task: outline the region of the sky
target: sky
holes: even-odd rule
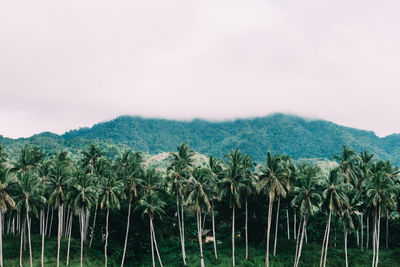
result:
[[[400,29],[400,1],[282,0],[238,1],[208,0],[108,1],[98,0],[40,1],[0,1],[0,135],[8,137],[25,137],[45,131],[61,134],[68,130],[91,125],[123,115],[134,115],[188,120],[194,118],[217,120],[263,116],[276,112],[295,114],[309,118],[325,119],[346,126],[375,131],[377,135],[382,136],[400,132]]]

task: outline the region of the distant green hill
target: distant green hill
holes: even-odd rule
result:
[[[91,142],[101,143],[113,155],[123,148],[130,147],[153,154],[165,151],[174,151],[179,143],[186,141],[197,151],[204,154],[212,154],[221,157],[232,149],[238,148],[252,156],[257,161],[264,161],[266,153],[269,149],[272,153],[286,153],[297,159],[302,158],[326,158],[330,159],[336,154],[340,153],[342,145],[350,146],[357,151],[365,149],[383,159],[390,159],[399,165],[400,145],[400,135],[396,134],[382,138],[377,137],[373,132],[346,127],[322,120],[310,120],[295,116],[280,114],[275,114],[270,116],[248,119],[240,119],[231,121],[211,122],[202,120],[180,121],[161,119],[148,119],[131,116],[122,116],[110,121],[99,123],[90,128],[84,128],[70,131],[60,136],[52,133],[42,133],[28,138],[12,139],[0,137],[0,141],[10,153],[14,153],[23,144],[34,144],[51,153],[65,147],[73,152],[80,150]]]

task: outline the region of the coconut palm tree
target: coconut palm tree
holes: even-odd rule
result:
[[[123,179],[123,194],[122,196],[128,200],[128,206],[127,225],[125,239],[123,254],[121,263],[121,267],[124,265],[125,256],[126,252],[130,222],[131,207],[133,200],[138,197],[138,181],[141,177],[143,171],[142,168],[143,158],[141,152],[132,152],[128,150],[123,154],[121,158],[117,159],[116,163],[117,171],[117,175]]]
[[[69,193],[68,197],[71,201],[73,211],[77,214],[79,214],[81,223],[80,224],[81,243],[80,256],[80,266],[83,267],[83,243],[84,239],[85,215],[85,211],[89,209],[94,205],[97,200],[97,190],[94,179],[94,175],[80,170],[75,173],[71,189]]]
[[[62,231],[62,211],[64,203],[66,200],[66,195],[68,191],[68,188],[72,179],[73,170],[74,170],[71,159],[68,156],[67,152],[63,151],[56,156],[54,162],[54,166],[49,174],[49,178],[46,182],[46,186],[49,196],[49,204],[58,209],[58,224],[57,247],[57,267],[59,266],[60,250],[61,239]]]
[[[13,208],[15,207],[15,203],[13,199],[10,194],[9,186],[12,182],[12,178],[10,176],[10,172],[8,168],[3,164],[3,154],[1,145],[0,148],[0,161],[1,159],[0,166],[0,266],[3,267],[3,253],[2,244],[3,222],[4,220],[3,215],[7,212],[8,208]]]
[[[345,182],[346,177],[339,166],[330,170],[328,177],[323,177],[321,180],[321,186],[323,190],[322,196],[323,200],[322,206],[324,210],[328,211],[328,215],[322,247],[320,263],[320,266],[326,266],[326,262],[327,252],[329,241],[332,213],[337,214],[342,214],[344,207],[349,204],[349,200],[346,193],[352,189],[351,185]]]
[[[100,171],[101,175],[99,192],[100,206],[101,209],[106,208],[106,227],[104,252],[105,254],[105,266],[107,267],[107,252],[108,240],[109,230],[108,232],[109,224],[109,214],[111,209],[120,209],[120,200],[119,200],[123,186],[122,182],[116,178],[116,175],[111,168],[111,164],[104,162],[102,167],[105,170]]]
[[[358,183],[358,178],[360,160],[356,153],[355,154],[354,150],[350,149],[345,146],[343,146],[343,150],[341,154],[342,155],[338,155],[334,156],[334,159],[338,162],[340,167],[345,174],[346,176],[346,182],[351,184],[352,182],[353,186]]]
[[[211,175],[208,169],[203,167],[195,167],[192,172],[191,176],[188,180],[184,190],[187,192],[187,204],[193,209],[196,214],[197,222],[197,228],[200,251],[201,267],[205,267],[203,255],[202,240],[202,213],[206,213],[210,212],[211,208],[209,197],[209,193],[212,193],[213,189],[208,182]]]
[[[180,235],[183,262],[186,266],[185,236],[184,223],[184,212],[183,208],[184,202],[184,196],[182,193],[182,185],[185,180],[190,176],[189,174],[193,168],[195,151],[186,143],[181,143],[178,147],[176,152],[171,153],[172,159],[170,164],[167,169],[168,176],[169,178],[167,182],[168,191],[172,194],[177,194],[177,212],[178,224]],[[181,198],[181,203],[179,203],[179,198]]]
[[[34,172],[26,169],[26,172],[18,172],[17,175],[16,189],[15,202],[16,203],[15,208],[22,211],[25,211],[25,224],[27,225],[28,235],[28,239],[30,258],[30,266],[33,267],[32,260],[31,235],[30,236],[31,228],[31,223],[29,214],[32,213],[37,217],[38,215],[38,208],[46,202],[45,198],[41,194],[41,185],[40,180]],[[22,265],[22,235],[24,231],[21,231],[21,239],[20,262],[21,267]]]
[[[299,240],[300,229],[298,233],[296,248],[295,258],[294,263],[294,267],[298,266],[301,254],[303,243],[304,236],[306,229],[308,216],[313,215],[317,212],[321,203],[322,198],[318,192],[318,188],[317,186],[320,179],[321,172],[319,167],[309,166],[309,165],[302,166],[299,175],[299,185],[292,188],[294,196],[291,205],[295,205],[299,206],[300,216],[301,236]]]
[[[268,151],[265,166],[261,166],[260,172],[259,174],[258,191],[268,195],[269,201],[268,211],[267,234],[267,245],[266,252],[265,267],[269,267],[269,245],[271,224],[273,203],[276,196],[281,196],[286,197],[287,191],[290,187],[289,181],[290,173],[290,169],[286,165],[282,156],[278,155],[273,156]]]
[[[221,186],[221,195],[224,197],[229,198],[229,203],[232,210],[232,265],[235,266],[235,211],[236,205],[239,209],[241,207],[240,196],[242,191],[245,186],[243,176],[244,172],[243,163],[243,155],[238,148],[237,150],[232,150],[228,157],[229,161],[227,167],[224,177],[220,182]]]

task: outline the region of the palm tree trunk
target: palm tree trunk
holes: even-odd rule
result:
[[[294,267],[296,264],[297,258],[299,246],[300,240],[300,232],[301,232],[300,230],[302,226],[302,220],[303,218],[301,213],[300,218],[299,225],[297,233],[297,237],[295,238],[296,240],[296,248],[295,252]]]
[[[158,258],[160,266],[163,267],[163,266],[159,252],[156,239],[155,236],[155,234],[154,227],[152,219],[151,221],[152,235],[155,247],[155,248]]]
[[[367,226],[366,231],[366,239],[367,237],[366,242],[366,249],[368,249],[369,245],[369,234],[370,236],[369,227],[369,214],[367,214],[366,219],[366,225],[367,223],[366,228]]]
[[[176,194],[176,198],[177,212],[178,226],[179,230],[180,238],[182,253],[182,257],[184,265],[186,265],[186,261],[184,251],[184,246],[182,234],[181,218],[180,214],[179,203],[179,193],[177,190]]]
[[[182,233],[183,254],[184,260],[185,258],[184,262],[186,265],[186,259],[185,242],[185,238],[184,221],[184,211],[183,207],[184,203],[184,197],[185,196],[181,195],[181,221],[182,219],[181,223]]]
[[[295,263],[295,267],[297,267],[299,263],[299,260],[301,256],[301,254],[303,243],[305,233],[306,225],[306,221],[307,223],[306,219],[307,217],[305,214],[303,217],[303,224],[301,237],[298,253],[297,258]]]
[[[363,215],[362,212],[360,216],[361,218],[360,217],[361,223],[361,241],[360,252],[363,253],[364,239],[364,229],[363,231],[364,226],[363,223],[364,223],[363,219]]]
[[[389,213],[387,209],[386,211],[386,249],[388,249],[389,243],[388,245],[389,233]]]
[[[215,258],[218,259],[216,244],[216,239],[215,226],[214,211],[214,204],[212,201],[212,226],[213,234],[214,246],[214,250]]]
[[[127,225],[126,232],[124,247],[123,254],[122,258],[121,267],[123,267],[125,258],[126,251],[128,238],[129,229],[130,221],[131,206],[131,202],[129,202],[128,209]]]
[[[345,252],[345,257],[346,267],[348,267],[348,263],[347,248],[347,237],[348,231],[346,228],[344,235]]]
[[[360,244],[359,236],[359,232],[360,231],[356,230],[356,234],[357,246],[361,245]]]
[[[293,228],[294,232],[294,234],[293,235],[295,240],[296,238],[296,225],[297,227],[296,218],[296,209],[294,209],[294,230]]]
[[[287,232],[288,240],[290,240],[290,226],[289,215],[289,211],[287,207],[286,211],[287,219]]]
[[[375,267],[376,251],[376,233],[377,227],[376,229],[377,225],[377,209],[375,206],[374,211],[374,225],[373,236],[372,240],[373,256],[372,267]]]
[[[234,202],[232,209],[232,263],[233,265],[231,266],[235,266],[235,204]]]
[[[23,267],[22,261],[23,245],[24,232],[21,228],[20,231],[21,238],[20,245],[20,267]],[[25,223],[26,223],[24,220],[22,228],[25,228]],[[19,217],[21,217],[20,215]]]
[[[73,216],[73,212],[70,212],[69,216],[70,216],[68,223],[69,223],[68,232],[68,240],[67,257],[67,264],[66,264],[68,267],[69,263],[70,246],[71,236],[72,228]]]
[[[45,233],[44,233],[46,236],[48,228],[49,218],[50,205],[49,203],[47,207],[46,218],[45,229]]]
[[[267,226],[267,245],[266,252],[265,267],[269,267],[269,249],[270,233],[272,214],[273,202],[273,198],[271,194],[269,194],[269,202]]]
[[[277,210],[276,215],[275,230],[274,243],[274,247],[273,256],[277,255],[276,254],[277,237],[278,231],[279,214],[280,202],[280,195],[278,198]]]
[[[376,265],[375,265],[376,267],[378,266],[379,258],[379,254],[380,238],[380,228],[381,212],[381,205],[379,205],[378,214],[378,223],[377,228],[376,245]]]
[[[58,226],[57,243],[57,267],[59,267],[59,261],[60,251],[61,235],[61,230],[62,232],[61,225],[61,206],[59,203],[58,208]]]
[[[54,213],[54,209],[52,206],[51,212],[51,216],[49,230],[48,237],[50,237],[51,233],[53,218]]]
[[[106,227],[105,242],[104,253],[105,251],[105,267],[107,267],[107,253],[108,237],[108,226],[109,212],[109,208],[107,208],[106,219]]]
[[[152,259],[153,267],[155,267],[154,249],[153,242],[153,238],[152,223],[151,215],[149,213],[149,223],[150,235],[151,249],[152,255]]]
[[[80,259],[80,266],[83,267],[83,249],[84,233],[84,209],[85,208],[81,207],[81,242]]]
[[[45,222],[45,212],[46,211],[42,210],[42,216],[43,220],[42,229],[42,242],[41,259],[41,267],[44,267],[44,238],[46,234],[45,227],[46,229]]]
[[[3,267],[3,257],[2,242],[2,221],[3,213],[0,209],[0,266]]]
[[[95,215],[94,213],[93,225],[91,231],[91,239],[90,237],[89,247],[93,246],[92,245],[93,238],[94,236],[94,232],[96,220],[97,214],[98,204],[96,199]]]
[[[245,243],[246,249],[246,253],[245,257],[247,261],[248,258],[248,204],[247,195],[245,198]]]
[[[324,252],[325,250],[325,246],[327,234],[328,229],[329,217],[331,213],[331,210],[330,213],[329,213],[325,229],[323,241],[322,246],[320,261],[320,267],[322,267],[323,261]]]
[[[203,252],[202,245],[202,237],[201,222],[201,213],[199,210],[197,213],[197,222],[198,238],[200,250],[201,266],[202,267],[206,266],[204,264]]]
[[[31,267],[33,266],[32,259],[32,253],[31,242],[30,227],[30,223],[28,209],[26,209],[26,220],[28,231],[28,241],[30,257],[30,265]]]
[[[325,247],[324,260],[323,267],[327,266],[326,265],[327,253],[329,241],[330,230],[331,220],[331,210],[330,212],[328,225],[328,229],[326,243]]]

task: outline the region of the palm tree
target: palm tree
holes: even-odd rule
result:
[[[359,175],[357,175],[359,172],[359,166],[360,160],[356,153],[351,149],[349,149],[345,146],[343,146],[343,150],[341,155],[337,155],[333,158],[338,161],[340,167],[345,174],[346,176],[346,182],[351,184],[352,182],[353,186],[358,183],[358,179]]]
[[[238,148],[234,151],[231,151],[230,155],[228,155],[229,160],[225,176],[221,181],[221,189],[222,187],[221,195],[224,197],[228,197],[230,206],[232,209],[232,265],[235,266],[235,210],[236,206],[240,208],[241,204],[240,199],[240,195],[242,191],[245,186],[243,178],[243,166],[242,162],[243,160],[243,156]]]
[[[268,152],[265,166],[261,166],[260,174],[259,175],[258,192],[262,192],[268,195],[269,199],[268,213],[267,232],[267,243],[265,265],[267,267],[269,266],[269,245],[271,224],[273,203],[276,196],[281,196],[286,197],[287,191],[290,187],[289,180],[290,175],[290,171],[284,163],[284,158],[278,155],[274,156],[269,152]]]
[[[86,150],[81,152],[83,157],[81,160],[81,166],[85,168],[86,168],[86,170],[92,174],[96,174],[98,169],[99,161],[104,155],[104,153],[96,144],[91,144],[88,148],[87,152]],[[96,200],[95,211],[92,225],[91,230],[91,234],[90,238],[89,247],[91,247],[93,242],[95,226],[96,222],[98,205],[98,200]]]
[[[71,190],[68,194],[69,194],[68,198],[71,199],[72,207],[76,214],[80,214],[81,219],[80,227],[81,239],[80,262],[80,266],[83,267],[83,244],[84,238],[85,216],[85,211],[91,208],[97,200],[97,189],[94,180],[94,175],[81,171],[79,171],[75,174]]]
[[[299,240],[300,229],[298,233],[295,256],[294,267],[298,266],[301,254],[303,244],[303,240],[307,224],[307,220],[308,216],[313,214],[318,211],[322,199],[318,191],[317,185],[320,177],[320,171],[319,167],[309,166],[311,165],[302,166],[299,175],[299,185],[294,187],[292,189],[295,196],[292,201],[291,205],[298,205],[300,213],[300,219],[301,233],[301,237]]]
[[[179,145],[176,152],[171,153],[172,159],[170,164],[167,169],[169,180],[167,181],[168,191],[172,194],[176,194],[177,198],[177,212],[178,224],[180,235],[182,254],[184,265],[186,265],[185,237],[184,222],[184,211],[183,213],[184,196],[182,193],[182,186],[183,182],[187,179],[192,169],[194,162],[194,156],[195,154],[192,148],[186,143],[181,143],[183,144]],[[181,202],[179,205],[179,196],[181,198]]]
[[[58,224],[57,247],[57,267],[59,266],[60,249],[62,230],[62,211],[63,205],[66,200],[66,195],[68,191],[69,183],[71,182],[73,170],[72,160],[68,157],[67,152],[63,151],[58,154],[55,159],[54,163],[54,167],[49,174],[49,178],[46,183],[46,187],[49,194],[49,204],[58,209]]]
[[[210,189],[209,197],[211,204],[212,226],[213,235],[214,253],[216,259],[218,259],[217,249],[216,247],[217,241],[216,243],[215,223],[214,206],[214,202],[220,199],[219,181],[223,175],[223,170],[221,161],[211,155],[210,157],[209,155],[208,167],[210,174],[209,182],[211,190]]]
[[[243,176],[245,187],[243,187],[243,193],[245,200],[245,240],[246,250],[245,255],[246,261],[248,258],[248,197],[256,193],[256,177],[253,173],[253,169],[254,165],[251,157],[246,154],[243,157],[243,170],[244,174]]]
[[[46,200],[41,194],[41,185],[39,179],[33,171],[27,170],[24,172],[18,172],[17,174],[16,193],[15,198],[16,206],[15,204],[16,209],[20,210],[24,210],[26,212],[25,221],[28,231],[28,239],[30,258],[30,266],[33,267],[32,260],[31,235],[30,236],[31,228],[29,213],[33,212],[35,216],[38,216],[38,207],[44,204]],[[23,232],[21,230],[21,239],[20,262],[21,267],[22,265],[22,236]]]
[[[12,166],[11,171],[15,172],[19,171],[26,172],[28,168],[34,168],[38,166],[44,157],[45,156],[43,152],[37,147],[28,146],[24,146],[21,150],[16,162],[12,162]]]
[[[10,195],[9,186],[11,182],[12,184],[12,179],[9,174],[9,169],[3,165],[1,161],[0,166],[0,266],[3,267],[3,253],[2,244],[3,222],[3,214],[7,213],[8,208],[13,208],[15,207],[15,203],[13,199]],[[3,157],[2,148],[0,144],[0,158],[2,161]]]
[[[345,205],[348,205],[349,201],[346,193],[353,187],[349,184],[345,183],[346,178],[344,173],[342,172],[341,168],[338,167],[330,170],[328,177],[322,179],[321,182],[322,189],[324,190],[322,194],[323,198],[322,206],[328,211],[328,215],[322,247],[320,263],[320,266],[326,266],[327,249],[328,249],[330,229],[332,213],[337,214],[341,214]]]
[[[142,156],[140,152],[136,152],[126,151],[121,158],[117,159],[116,163],[118,176],[123,178],[124,189],[123,196],[128,199],[128,206],[127,225],[125,239],[123,254],[121,263],[121,267],[124,265],[125,256],[126,252],[130,222],[131,207],[133,200],[138,197],[138,191],[137,187],[138,181],[141,177],[142,173],[142,166],[143,160]]]
[[[188,179],[187,184],[185,187],[185,191],[187,191],[188,195],[187,200],[187,204],[192,207],[196,214],[197,222],[197,228],[200,251],[201,267],[205,266],[204,262],[202,244],[202,231],[203,227],[201,221],[202,223],[202,213],[206,213],[210,212],[211,208],[210,200],[208,195],[212,192],[213,189],[208,182],[210,175],[208,168],[199,167],[195,167],[192,173],[192,176]]]
[[[122,182],[115,177],[115,172],[112,171],[111,166],[110,166],[102,171],[102,175],[100,181],[100,192],[99,190],[100,207],[101,209],[106,208],[106,223],[105,244],[104,248],[105,256],[105,266],[107,267],[107,253],[108,237],[109,233],[108,229],[109,225],[109,215],[110,209],[120,209],[120,202],[119,198],[121,193],[122,187]],[[109,164],[104,164],[103,168]]]

